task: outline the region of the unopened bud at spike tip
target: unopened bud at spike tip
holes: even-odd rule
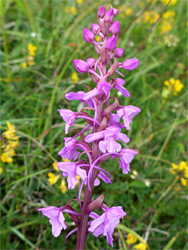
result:
[[[110,22],[113,18],[113,9],[111,9],[107,11],[104,17],[104,21],[106,22]]]
[[[85,28],[83,34],[84,40],[88,43],[90,43],[94,41],[95,37],[94,35],[89,29]]]
[[[98,16],[99,18],[103,18],[106,12],[105,6],[101,6],[98,11]]]

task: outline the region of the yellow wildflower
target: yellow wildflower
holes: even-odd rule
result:
[[[1,161],[4,162],[10,163],[13,162],[12,156],[11,158],[10,155],[6,152],[4,153],[2,153],[1,156]]]
[[[133,9],[131,8],[129,8],[125,10],[126,17],[127,16],[128,16],[132,15],[133,11]]]
[[[63,161],[71,161],[66,158],[65,159],[62,158]]]
[[[171,0],[170,4],[169,1],[170,0],[161,0],[164,6],[166,6],[169,2],[169,5],[175,5],[177,2],[177,0]]]
[[[4,173],[3,172],[3,168],[1,166],[0,168],[0,174]]]
[[[27,63],[26,62],[22,62],[21,65],[22,68],[25,69],[27,68]]]
[[[169,32],[172,28],[172,24],[169,22],[168,21],[164,21],[162,24],[161,29],[161,33],[169,33]]]
[[[11,124],[11,123],[7,121],[6,123],[7,125],[8,130],[3,133],[2,135],[7,139],[6,143],[3,143],[2,148],[3,146],[3,151],[4,151],[1,156],[1,161],[9,163],[13,161],[13,159],[12,157],[16,155],[14,148],[16,148],[19,144],[19,140],[18,142],[19,137],[15,135],[16,131],[15,126]]]
[[[137,242],[137,238],[131,234],[129,233],[127,237],[127,240],[126,241],[128,245],[129,245],[133,244]]]
[[[150,20],[150,23],[153,24],[158,20],[159,16],[159,14],[158,13],[154,13]]]
[[[174,11],[169,10],[165,12],[162,17],[165,19],[174,19],[174,18],[176,14],[176,12]]]
[[[57,176],[50,172],[48,174],[49,179],[48,177],[48,180],[50,185],[54,185],[58,180],[60,177],[60,175],[57,175]]]
[[[76,0],[77,4],[82,4],[83,2],[83,0],[77,0],[77,2]]]
[[[168,82],[167,79],[164,83],[165,86],[167,86],[169,91],[173,91],[173,94],[176,96],[178,93],[179,92],[181,91],[184,86],[184,85],[179,79],[175,80],[174,78],[170,78]]]
[[[71,5],[70,10],[73,15],[77,15],[77,12],[75,7],[73,5],[72,7]]]
[[[144,14],[143,23],[145,23],[149,22],[151,15],[152,11],[146,11]]]
[[[8,121],[6,122],[8,129],[8,130],[3,133],[3,136],[7,139],[12,139],[14,137],[15,139],[15,134],[16,130],[14,125],[10,124],[10,122]]]
[[[100,35],[97,35],[95,38],[96,43],[97,42],[100,42]]]
[[[146,244],[142,243],[140,243],[136,245],[135,244],[134,249],[141,250],[146,250],[147,248]]]
[[[79,75],[75,72],[74,72],[71,77],[72,78],[72,82],[75,84],[77,84],[79,79],[78,76]]]
[[[36,54],[37,47],[32,45],[30,42],[27,46],[28,47],[29,55],[31,56],[35,56]]]
[[[80,176],[76,175],[77,180],[79,181],[81,178]]]
[[[177,176],[176,177],[177,180],[180,179],[183,186],[187,186],[188,182],[188,166],[186,162],[184,161],[182,161],[179,165],[172,163],[172,169],[169,170],[169,172]]]
[[[11,148],[15,148],[19,146],[19,141],[17,136],[13,137],[12,139],[16,138],[16,141],[10,141],[9,139],[8,144],[7,146]]]
[[[55,162],[57,161],[53,162],[52,166],[58,173],[59,169],[57,165],[57,162]]]
[[[156,22],[159,17],[159,14],[153,11],[147,11],[144,13],[143,22],[144,23],[148,23],[152,24]]]
[[[58,187],[61,189],[62,193],[65,193],[67,190],[66,183],[65,185],[65,180],[62,180],[61,185]]]

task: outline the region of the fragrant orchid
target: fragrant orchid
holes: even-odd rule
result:
[[[87,124],[81,130],[77,130],[76,134],[71,137],[64,137],[65,145],[58,153],[63,159],[67,158],[69,161],[58,162],[57,165],[63,176],[67,177],[68,188],[73,190],[78,182],[78,176],[81,182],[77,199],[80,207],[80,212],[76,212],[70,204],[76,199],[71,200],[64,206],[60,208],[50,207],[37,209],[49,218],[52,226],[52,233],[56,238],[60,234],[62,229],[66,229],[63,213],[68,213],[75,224],[75,228],[67,234],[66,240],[73,233],[77,232],[77,237],[76,250],[85,249],[85,242],[88,234],[91,233],[96,237],[100,235],[106,236],[108,243],[113,247],[113,239],[112,235],[115,228],[126,214],[121,206],[108,208],[104,201],[104,195],[102,194],[95,200],[92,199],[92,193],[95,186],[99,185],[101,180],[108,184],[112,183],[111,175],[103,166],[103,162],[110,159],[117,159],[124,175],[130,171],[130,163],[138,152],[132,149],[129,149],[127,144],[130,140],[124,132],[131,129],[132,118],[140,112],[140,109],[132,105],[122,106],[117,98],[111,95],[116,90],[121,92],[125,98],[131,97],[129,91],[125,88],[126,84],[122,73],[117,70],[120,68],[130,72],[139,66],[139,60],[135,58],[127,59],[123,62],[118,62],[116,58],[122,58],[125,49],[118,48],[118,35],[120,31],[120,25],[119,21],[114,21],[114,17],[118,14],[118,10],[112,7],[108,10],[103,6],[98,9],[98,24],[94,23],[90,29],[85,28],[83,32],[84,40],[88,43],[88,47],[92,44],[98,55],[97,59],[89,58],[87,60],[75,59],[73,62],[77,71],[81,73],[88,73],[96,86],[92,89],[88,86],[84,85],[88,91],[69,92],[64,96],[68,101],[77,100],[82,102],[83,108],[78,112],[67,109],[57,109],[65,122],[65,134],[69,134],[69,128],[75,124],[79,118]],[[100,216],[93,211],[100,208],[103,212]],[[96,42],[95,36],[100,35],[100,42]],[[84,197],[81,201],[81,193],[85,189]]]

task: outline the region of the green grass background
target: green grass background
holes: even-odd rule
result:
[[[75,1],[53,0],[1,0],[1,118],[1,132],[5,130],[7,120],[16,126],[20,144],[16,150],[17,154],[12,164],[2,163],[3,172],[0,177],[1,185],[1,249],[74,249],[77,235],[72,235],[65,246],[64,240],[67,232],[63,232],[57,239],[51,236],[51,227],[47,218],[37,212],[37,208],[47,205],[62,206],[71,198],[77,198],[78,188],[62,194],[57,185],[49,186],[47,173],[54,171],[52,167],[53,159],[61,160],[57,153],[63,146],[64,124],[56,109],[65,108],[76,110],[78,105],[77,101],[68,102],[64,97],[66,92],[84,90],[83,84],[94,85],[87,74],[79,74],[79,82],[76,86],[72,83],[71,76],[75,69],[72,60],[78,58],[85,60],[89,57],[97,58],[91,44],[85,44],[82,33],[85,27],[90,28],[92,23],[97,21],[97,10],[103,3],[109,8],[109,2],[103,1],[85,1],[79,6]],[[144,237],[149,230],[148,244],[151,250],[157,249],[188,249],[187,238],[187,190],[178,182],[174,183],[175,176],[168,173],[172,162],[177,164],[186,159],[187,143],[186,123],[187,119],[186,109],[187,95],[186,72],[186,56],[187,51],[186,38],[187,34],[186,17],[186,1],[182,0],[175,5],[171,5],[166,8],[176,12],[176,16],[170,33],[179,38],[179,42],[176,47],[168,47],[164,42],[164,36],[160,32],[162,17],[155,26],[149,23],[143,23],[138,17],[142,17],[147,10],[153,10],[161,14],[165,7],[160,1],[142,1],[142,8],[139,1],[127,1],[113,1],[114,7],[129,7],[133,8],[133,15],[126,17],[117,16],[115,20],[120,20],[121,28],[117,46],[125,49],[124,57],[120,61],[136,56],[140,61],[139,68],[131,72],[126,72],[126,88],[130,91],[131,97],[126,99],[122,95],[119,99],[122,105],[136,105],[143,111],[133,120],[132,128],[128,134],[131,140],[128,147],[139,150],[139,154],[131,164],[131,169],[138,172],[136,179],[131,179],[132,172],[125,176],[118,168],[118,164],[115,160],[111,160],[106,163],[106,169],[111,172],[113,184],[109,185],[103,183],[94,190],[94,198],[103,192],[108,206],[116,206],[121,205],[128,215],[121,221],[121,225],[126,226],[114,231],[114,249],[133,249],[124,245],[127,235],[127,227]],[[164,85],[164,81],[172,77],[181,80],[185,85],[182,91],[176,96],[171,96],[165,102],[161,95]],[[35,65],[23,69],[20,65],[24,60],[24,52],[29,42],[37,46],[37,54],[35,58]],[[86,249],[112,249],[107,243],[104,236],[96,238],[90,234],[86,244]],[[64,11],[71,6],[75,6],[78,14],[75,16]],[[70,218],[66,216],[69,231],[74,228]],[[148,188],[143,180],[149,180],[151,184]],[[37,34],[32,37],[32,32]],[[73,130],[70,135],[74,134]]]

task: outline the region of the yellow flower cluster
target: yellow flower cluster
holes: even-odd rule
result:
[[[177,0],[171,0],[170,4],[169,1],[170,0],[161,0],[164,6],[166,6],[169,2],[169,5],[175,5],[177,2]]]
[[[127,240],[126,241],[128,245],[131,245],[136,243],[137,242],[137,238],[131,234],[129,233],[127,236]]]
[[[179,39],[171,34],[169,35],[164,37],[164,39],[165,45],[166,43],[168,47],[176,47],[176,46],[179,41]]]
[[[78,76],[79,75],[75,72],[74,72],[71,77],[72,79],[73,84],[77,84],[79,79]]]
[[[134,249],[141,250],[146,250],[147,248],[145,244],[144,243],[140,243],[136,245],[134,245]]]
[[[137,242],[137,238],[133,235],[129,233],[127,237],[126,243],[129,245],[131,245],[135,244]],[[140,243],[133,246],[133,249],[142,250],[146,250],[147,248],[146,244],[142,243]]]
[[[4,162],[9,163],[13,162],[13,156],[15,156],[16,155],[15,150],[16,146],[17,148],[19,144],[19,138],[16,134],[16,130],[14,125],[10,124],[10,122],[6,122],[8,130],[6,131],[2,134],[5,139],[6,137],[6,143],[3,142],[2,147],[3,149],[3,153],[1,155],[1,161]]]
[[[177,165],[173,163],[172,164],[172,169],[170,169],[170,173],[174,174],[175,176],[176,174],[176,178],[181,180],[181,182],[183,186],[187,186],[188,182],[188,166],[186,162],[184,161],[180,161],[182,162],[178,165]]]
[[[175,80],[174,78],[170,78],[167,82],[167,79],[164,83],[164,85],[168,87],[168,91],[173,91],[173,95],[177,96],[175,95],[179,94],[177,93],[181,91],[184,86],[184,85],[179,79]]]
[[[37,47],[30,43],[28,43],[27,46],[27,50],[28,56],[26,58],[26,62],[21,63],[21,67],[24,69],[27,68],[27,65],[32,66],[35,64],[34,59],[34,58],[36,55]]]
[[[143,22],[143,23],[147,23],[154,24],[157,20],[159,17],[159,13],[152,11],[147,11],[144,13]]]
[[[162,34],[165,33],[169,33],[171,30],[173,26],[175,15],[176,17],[176,12],[169,10],[165,12],[162,17],[163,17],[162,22],[161,28],[161,32]]]
[[[120,13],[120,17],[123,18],[125,18],[127,16],[131,16],[133,13],[133,9],[131,8],[126,8],[122,6],[121,5],[118,9]]]
[[[71,7],[66,7],[65,10],[66,13],[70,13],[75,16],[77,15],[77,10],[75,6],[69,6]],[[75,2],[79,5],[83,3],[83,0],[78,0]]]

